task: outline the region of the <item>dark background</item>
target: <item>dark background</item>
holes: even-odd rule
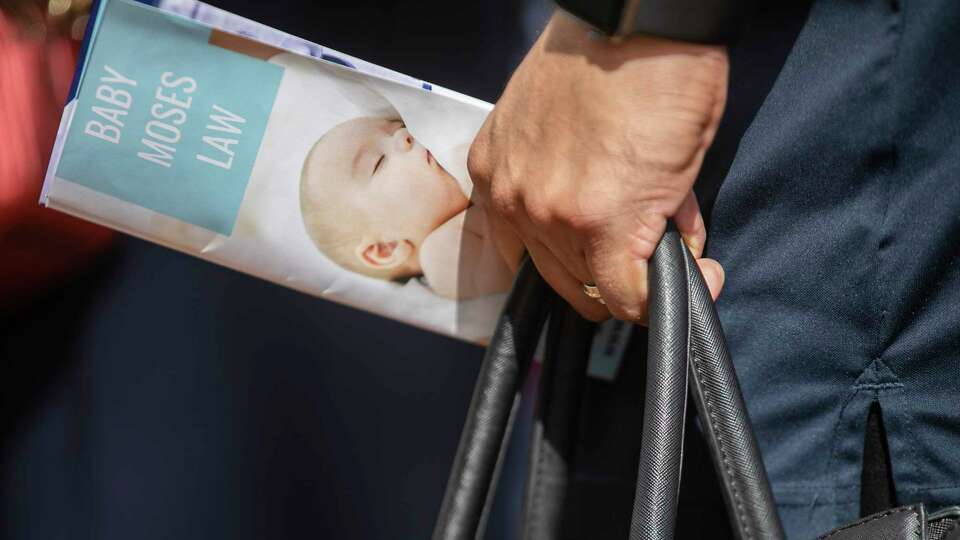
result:
[[[136,239],[122,238],[96,265],[0,314],[0,356],[5,374],[0,377],[0,539],[98,539],[427,538],[431,530],[481,357],[482,349],[297,293]],[[337,2],[218,0],[218,6],[338,50],[489,101],[495,100],[541,21],[543,8],[512,0],[487,0],[470,2],[355,0]],[[504,538],[514,519],[516,485],[503,485],[488,537]],[[522,465],[522,448],[515,448],[507,467]]]

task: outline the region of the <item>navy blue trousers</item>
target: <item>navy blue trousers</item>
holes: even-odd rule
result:
[[[732,52],[730,103],[717,145],[707,161],[699,190],[710,211],[708,255],[723,263],[728,279],[718,307],[789,537],[805,538],[858,517],[865,428],[871,403],[879,403],[883,415],[897,503],[925,502],[935,507],[960,502],[960,130],[960,3],[950,0],[828,0],[761,10]]]

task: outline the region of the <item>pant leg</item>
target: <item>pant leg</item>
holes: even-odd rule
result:
[[[708,254],[720,260],[727,270],[727,284],[718,306],[788,535],[803,539],[857,517],[864,432],[871,403],[878,402],[883,410],[897,496],[901,504],[922,500],[936,506],[959,500],[960,459],[950,451],[960,443],[960,391],[952,380],[960,367],[960,248],[955,240],[960,223],[960,193],[955,180],[960,170],[960,33],[960,4],[948,1],[814,1],[791,49],[737,147],[712,209]],[[752,59],[764,57],[753,37],[769,30],[753,27],[733,53],[733,74],[746,74],[731,83],[731,99],[736,100],[737,84],[750,89]]]

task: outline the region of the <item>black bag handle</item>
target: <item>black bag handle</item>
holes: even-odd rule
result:
[[[552,306],[537,391],[530,445],[527,477],[524,490],[520,537],[525,540],[555,539],[564,525],[564,513],[567,509],[567,497],[578,443],[582,400],[587,382],[585,375],[596,325],[582,318],[565,302],[555,300]]]
[[[698,268],[675,229],[670,226],[650,262],[650,328],[648,340],[648,368],[642,444],[631,528],[631,539],[671,540],[674,530],[683,441],[683,427],[687,387],[690,383],[736,537],[741,540],[784,539],[783,531],[713,303]],[[528,262],[521,271],[485,357],[434,534],[434,540],[481,539],[484,519],[520,387],[553,296]],[[535,527],[525,526],[524,537],[544,537],[556,528],[560,512],[552,511],[525,518],[541,520]]]
[[[715,470],[718,475],[727,511],[735,537],[739,540],[783,540],[785,536],[776,508],[771,489],[717,313],[709,291],[691,253],[684,246],[683,251],[689,299],[689,369],[694,399]],[[668,233],[671,245],[682,244],[678,232]]]
[[[656,539],[669,540],[673,538],[679,489],[686,410],[689,339],[689,299],[685,256],[686,250],[675,231],[668,231],[661,241],[649,264],[648,328],[646,390],[644,405],[641,448],[630,534],[631,539]]]
[[[555,294],[540,277],[531,261],[527,259],[522,264],[483,360],[433,535],[434,540],[446,540],[482,538],[487,514],[495,489],[496,481],[520,395],[520,390],[528,372],[545,321]]]

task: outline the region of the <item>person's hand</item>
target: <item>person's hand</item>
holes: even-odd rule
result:
[[[707,234],[692,187],[725,105],[728,67],[725,48],[634,36],[618,43],[592,37],[584,24],[558,11],[513,76],[504,93],[471,146],[468,169],[477,189],[476,200],[493,218],[507,221],[522,239],[535,264],[548,283],[586,318],[599,321],[610,316],[633,321],[645,320],[647,297],[647,264],[671,217],[695,256],[715,299],[725,278],[718,262],[700,258]],[[583,291],[583,283],[595,283],[606,304],[590,299]]]

